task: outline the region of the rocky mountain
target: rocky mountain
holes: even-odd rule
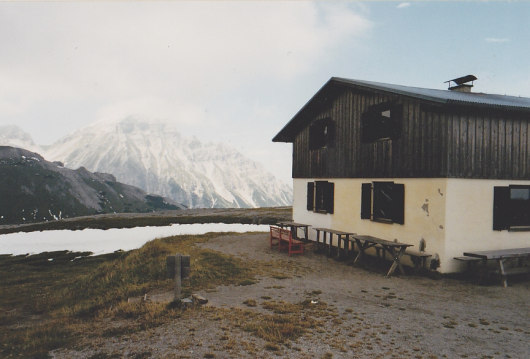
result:
[[[203,143],[194,138],[185,138],[172,126],[166,122],[148,121],[131,118],[127,118],[119,121],[93,124],[53,144],[46,152],[46,158],[63,161],[68,168],[77,168],[83,166],[92,171],[111,173],[120,181],[136,186],[150,193],[156,193],[172,199],[189,207],[254,207],[291,205],[292,201],[292,192],[289,186],[280,182],[259,164],[247,158],[233,148],[223,144]]]
[[[118,182],[113,175],[102,173],[91,173],[83,167],[73,170],[66,168],[59,162],[49,162],[37,153],[18,148],[6,146],[0,146],[0,224],[24,223],[34,221],[45,221],[77,216],[99,213],[128,212],[145,212],[163,209],[178,209],[183,207],[162,197],[148,194],[138,188]]]

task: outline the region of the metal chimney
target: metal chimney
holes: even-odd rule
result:
[[[446,81],[444,82],[449,84],[448,85],[448,90],[455,91],[464,92],[468,93],[471,92],[471,88],[473,87],[473,81],[478,80],[476,79],[478,78],[473,75],[469,75],[465,76]],[[454,82],[454,85],[450,84]],[[471,84],[468,83],[471,82]]]

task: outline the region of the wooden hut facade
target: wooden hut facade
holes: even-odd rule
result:
[[[518,97],[446,90],[427,89],[332,77],[272,140],[293,143],[293,219],[298,222],[360,234],[365,234],[412,244],[432,254],[440,272],[458,271],[461,267],[453,258],[468,250],[481,250],[526,247],[530,245],[530,127],[530,99]]]

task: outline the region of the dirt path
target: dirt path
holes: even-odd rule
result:
[[[281,263],[285,277],[262,277],[256,284],[244,286],[224,286],[200,293],[209,300],[207,307],[200,310],[185,312],[179,320],[145,332],[100,340],[79,351],[63,350],[54,353],[54,357],[91,357],[97,354],[102,358],[111,356],[165,358],[178,357],[201,358],[253,358],[258,357],[325,358],[530,358],[530,307],[528,303],[530,291],[530,281],[515,282],[507,289],[497,286],[479,286],[471,283],[445,278],[438,280],[417,276],[384,277],[384,273],[352,266],[309,250],[304,255],[292,257],[269,248],[267,234],[218,236],[202,245],[211,249],[253,260]],[[265,305],[271,302],[293,304],[304,302],[319,306],[319,311],[304,312],[302,320],[316,320],[315,324],[302,336],[286,344],[272,345],[250,332],[244,318],[237,318],[236,313],[249,317],[270,315],[271,311]]]

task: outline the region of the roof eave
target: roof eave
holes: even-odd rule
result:
[[[290,130],[294,127],[298,121],[297,120],[310,104],[314,102],[328,85],[336,78],[332,77],[307,101],[305,105],[301,108],[272,140],[274,142],[283,142],[290,143],[294,142],[296,134],[289,134]]]

